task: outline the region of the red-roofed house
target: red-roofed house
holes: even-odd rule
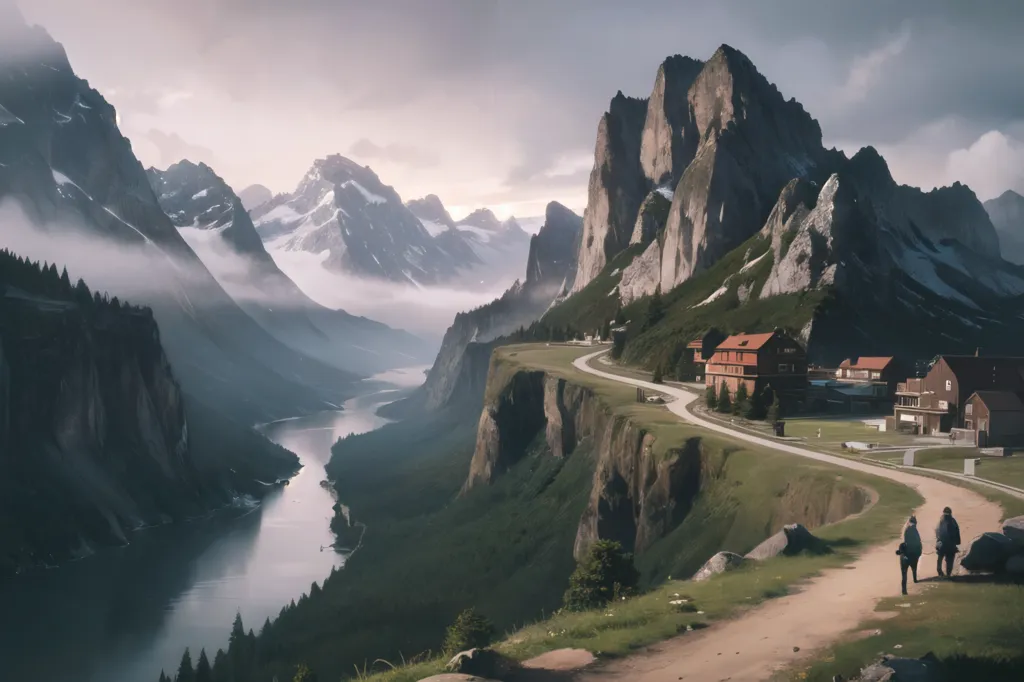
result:
[[[708,362],[705,375],[705,384],[718,390],[723,382],[728,386],[730,393],[735,394],[741,383],[745,384],[749,395],[761,394],[768,386],[790,401],[802,401],[807,390],[807,365],[806,352],[798,342],[780,330],[768,333],[750,334],[738,334],[728,337],[718,345],[714,354]]]
[[[870,385],[875,388],[873,395],[877,398],[892,400],[899,382],[906,377],[906,371],[899,362],[892,357],[855,357],[844,360],[836,371],[835,377],[838,382],[848,384],[854,384],[863,386]]]

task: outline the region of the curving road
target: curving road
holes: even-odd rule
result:
[[[737,619],[720,623],[698,633],[676,637],[639,653],[581,673],[578,680],[627,680],[631,682],[732,681],[762,680],[835,641],[871,616],[879,599],[900,594],[900,571],[894,552],[900,538],[893,536],[890,542],[868,549],[853,563],[841,569],[830,570],[806,584],[799,592],[766,602]],[[822,453],[724,427],[692,414],[686,407],[699,396],[693,392],[609,373],[590,366],[589,361],[608,351],[604,350],[574,360],[575,369],[616,382],[653,390],[675,398],[666,407],[685,421],[739,440],[844,468],[865,472],[916,488],[925,503],[915,511],[927,544],[932,524],[937,521],[944,506],[952,506],[965,539],[997,528],[1003,514],[1000,507],[972,491],[938,480]],[[918,569],[921,579],[936,576],[931,556],[924,556]]]

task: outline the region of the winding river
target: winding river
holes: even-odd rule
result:
[[[377,429],[387,421],[375,414],[377,407],[395,399],[397,391],[422,383],[424,367],[397,370],[373,377],[377,391],[348,400],[342,409],[262,426],[265,435],[299,455],[304,468],[287,485],[273,492],[256,509],[223,511],[204,521],[166,526],[141,533],[126,547],[106,550],[93,557],[55,569],[27,574],[0,585],[0,674],[5,682],[155,682],[162,668],[172,674],[186,646],[191,648],[194,661],[203,646],[212,660],[215,649],[225,646],[234,615],[240,612],[245,626],[258,631],[267,617],[273,618],[285,604],[308,591],[314,581],[321,583],[334,567],[344,564],[345,556],[330,549],[334,539],[328,527],[334,503],[330,492],[320,486],[332,444],[341,436]]]

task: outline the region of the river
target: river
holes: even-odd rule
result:
[[[321,583],[334,567],[344,565],[345,556],[330,549],[334,539],[329,529],[333,503],[332,493],[320,486],[332,444],[341,436],[377,429],[388,421],[374,414],[379,406],[395,399],[397,391],[423,382],[423,367],[392,371],[375,377],[374,392],[348,400],[341,410],[263,425],[265,435],[300,456],[303,467],[290,484],[270,493],[257,508],[221,511],[204,520],[156,528],[138,534],[129,546],[105,550],[90,558],[47,571],[31,572],[0,585],[0,677],[6,682],[156,682],[161,668],[173,675],[185,647],[191,648],[194,661],[204,646],[211,660],[216,649],[225,646],[233,619],[239,612],[246,627],[258,631],[267,617],[274,618],[285,604],[307,592],[314,581]]]

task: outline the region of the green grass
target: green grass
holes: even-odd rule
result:
[[[699,438],[711,477],[682,523],[636,560],[650,592],[603,609],[580,613],[560,613],[510,632],[497,647],[520,660],[562,647],[579,647],[608,656],[625,655],[632,650],[729,617],[764,600],[781,596],[794,586],[825,569],[848,564],[864,547],[897,534],[901,520],[922,501],[911,489],[871,475],[844,470],[715,435],[682,422],[663,407],[635,403],[635,389],[571,369],[572,360],[595,349],[558,346],[522,345],[499,348],[492,362],[492,382],[506,381],[519,370],[543,370],[591,389],[614,414],[627,416],[657,437],[656,445],[665,455]],[[670,578],[691,575],[708,556],[722,549],[744,553],[796,514],[823,514],[820,506],[868,487],[878,493],[878,502],[864,513],[814,531],[832,545],[832,554],[784,558],[753,564],[702,584]],[[440,670],[442,662],[437,660],[409,669],[402,668],[371,679],[392,682],[412,681]],[[677,593],[688,600],[685,605],[671,605]]]
[[[963,459],[974,457],[981,460],[975,469],[976,477],[1024,489],[1024,455],[1012,455],[1008,457],[995,457],[981,455],[979,450],[972,448],[932,448],[918,451],[915,455],[915,466],[936,469],[958,473],[963,473]]]
[[[786,436],[804,438],[808,444],[816,448],[844,452],[841,443],[851,441],[876,444],[881,447],[914,447],[915,437],[895,432],[879,431],[857,419],[844,420],[827,417],[786,417]],[[876,418],[881,415],[871,415],[863,418]],[[821,429],[821,438],[816,434]]]

